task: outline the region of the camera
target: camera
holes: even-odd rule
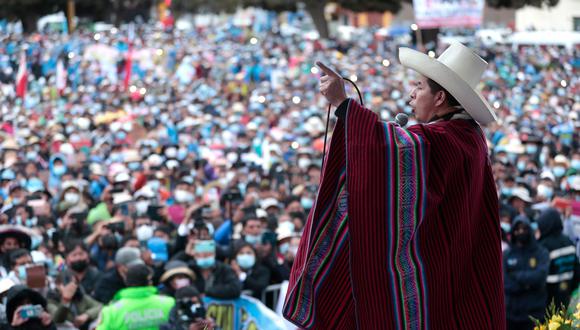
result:
[[[42,315],[43,309],[41,305],[24,305],[20,310],[20,317],[23,319],[38,318]]]
[[[180,321],[187,324],[194,322],[199,319],[205,319],[206,315],[206,310],[202,303],[195,303],[191,301],[191,298],[181,299],[177,304],[178,308],[178,313]]]

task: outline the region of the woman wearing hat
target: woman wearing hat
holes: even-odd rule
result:
[[[160,281],[164,287],[160,291],[160,293],[165,294],[169,296],[174,296],[175,292],[181,288],[189,286],[193,284],[196,278],[194,272],[189,268],[185,262],[177,260],[169,261],[165,266],[165,272],[161,275]]]
[[[399,48],[399,58],[402,65],[419,73],[409,96],[417,124],[405,129],[394,123],[382,122],[378,115],[346,96],[344,81],[340,75],[321,63],[317,63],[324,74],[320,79],[320,91],[335,108],[338,118],[323,171],[320,189],[305,229],[294,264],[283,314],[296,325],[303,328],[420,329],[503,329],[506,325],[502,272],[502,258],[497,193],[488,155],[486,139],[480,126],[496,121],[495,113],[476,88],[486,68],[486,62],[465,46],[455,42],[436,59],[409,48]]]

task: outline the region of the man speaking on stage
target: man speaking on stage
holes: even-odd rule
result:
[[[321,63],[317,63],[324,74],[320,79],[320,91],[336,109],[335,114],[338,118],[323,168],[321,183],[315,205],[310,213],[293,267],[284,308],[284,316],[300,328],[317,329],[505,329],[505,313],[497,194],[484,134],[480,126],[497,120],[493,110],[476,89],[487,63],[467,47],[456,42],[435,59],[409,48],[398,49],[401,64],[420,73],[410,95],[410,104],[419,123],[406,129],[393,122],[383,122],[377,115],[346,96],[343,77]]]

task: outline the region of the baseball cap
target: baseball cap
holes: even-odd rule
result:
[[[138,248],[130,247],[123,247],[118,250],[115,256],[115,263],[119,265],[129,266],[139,264],[145,264],[141,258],[140,250]]]

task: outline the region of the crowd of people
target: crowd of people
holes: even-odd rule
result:
[[[0,204],[0,295],[4,296],[1,323],[6,329],[45,328],[112,329],[161,327],[191,329],[212,326],[203,309],[202,296],[231,300],[245,294],[260,298],[266,286],[287,281],[305,221],[316,197],[321,168],[327,104],[318,92],[318,70],[313,63],[322,56],[359,86],[365,104],[389,121],[401,112],[411,115],[403,69],[395,57],[396,41],[377,37],[370,31],[351,42],[311,40],[300,34],[283,35],[270,28],[260,32],[228,25],[187,31],[154,29],[153,25],[117,28],[97,33],[80,29],[69,35],[50,33],[0,36]],[[504,267],[508,322],[514,326],[528,322],[528,316],[541,317],[549,301],[568,304],[579,283],[580,227],[580,90],[578,49],[526,46],[515,48],[503,45],[475,47],[489,63],[482,92],[496,110],[500,121],[485,129],[497,186],[505,254]],[[28,69],[27,92],[19,98],[15,87],[23,51]],[[263,301],[273,308],[274,301]]]

